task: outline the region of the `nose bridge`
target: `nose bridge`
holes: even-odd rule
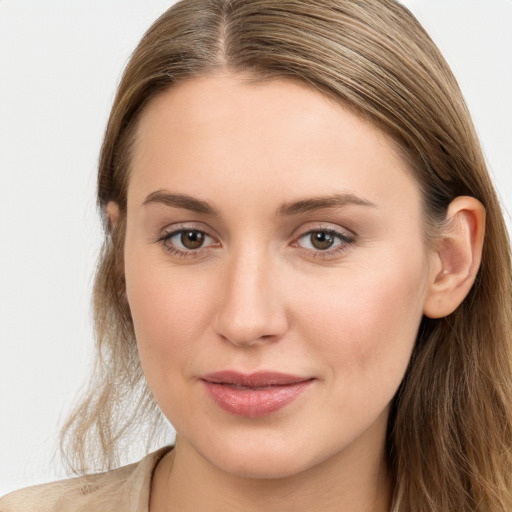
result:
[[[279,286],[279,278],[277,267],[267,250],[257,244],[248,244],[243,247],[233,251],[227,261],[222,274],[222,288],[219,298],[217,316],[215,328],[219,335],[237,345],[248,346],[258,343],[275,340],[285,332],[287,325],[282,296]]]

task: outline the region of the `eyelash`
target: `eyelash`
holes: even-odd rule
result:
[[[181,249],[171,242],[172,238],[187,232],[193,232],[204,236],[214,241],[214,238],[204,231],[196,228],[186,226],[169,232],[164,233],[155,241],[161,244],[166,251],[171,254],[182,258],[193,257],[199,257],[211,246],[204,247],[202,246],[196,249]]]
[[[307,252],[309,256],[316,258],[325,258],[334,257],[340,254],[349,248],[355,241],[355,237],[336,230],[330,227],[318,227],[307,231],[301,234],[296,239],[291,245]],[[175,243],[171,243],[171,239],[186,232],[193,232],[203,236],[207,239],[216,240],[205,231],[195,228],[186,226],[179,229],[164,233],[155,241],[161,244],[168,253],[182,258],[201,257],[206,250],[215,245],[202,246],[196,249],[190,249],[186,250],[178,248]],[[317,249],[311,249],[303,247],[298,243],[301,240],[316,233],[320,233],[334,237],[340,242],[333,247],[325,250]]]
[[[350,247],[355,241],[355,237],[334,229],[331,227],[320,227],[311,229],[297,237],[297,242],[293,242],[291,246],[297,246],[303,250],[308,252],[313,258],[331,258],[339,255]],[[325,235],[330,235],[339,241],[339,243],[333,247],[325,250],[304,248],[299,245],[298,241],[309,237],[316,233],[321,233]]]

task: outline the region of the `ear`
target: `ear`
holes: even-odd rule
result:
[[[119,215],[120,217],[119,207],[117,203],[113,201],[109,201],[106,207],[105,213],[108,219],[109,227],[113,229],[116,229],[119,223]]]
[[[475,280],[480,265],[485,228],[485,208],[475,197],[461,196],[453,200],[448,207],[445,227],[438,240],[431,259],[431,265],[428,288],[424,308],[424,314],[431,318],[440,318],[449,315],[460,305],[469,292]]]

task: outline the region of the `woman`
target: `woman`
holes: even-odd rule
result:
[[[164,415],[177,430],[176,443],[131,466],[90,477],[20,491],[0,501],[3,510],[362,510],[383,511],[510,510],[512,498],[509,484],[511,436],[510,369],[511,285],[510,250],[500,210],[471,121],[453,76],[432,42],[408,11],[393,1],[219,1],[187,0],[172,7],[150,29],[129,61],[112,110],[100,159],[98,201],[105,220],[106,239],[96,279],[95,304],[99,357],[97,381],[64,430],[65,451],[80,474],[97,458],[112,468],[124,432],[149,416],[156,431]]]

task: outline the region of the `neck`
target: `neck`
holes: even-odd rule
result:
[[[153,480],[150,512],[167,512],[173,510],[184,512],[202,510],[226,512],[243,510],[249,512],[264,511],[273,512],[285,510],[316,512],[389,512],[391,499],[391,483],[385,462],[383,445],[377,452],[370,445],[365,451],[349,450],[300,473],[286,478],[264,479],[243,478],[218,469],[194,450],[186,441],[178,439],[174,450],[167,455],[158,466]]]

